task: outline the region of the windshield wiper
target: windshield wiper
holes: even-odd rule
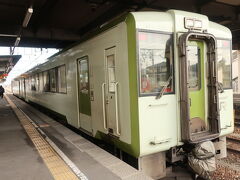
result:
[[[219,90],[221,94],[222,93],[224,92],[223,84],[221,82],[217,82],[218,88],[218,92]]]
[[[156,99],[160,99],[163,95],[166,89],[169,85],[172,79],[172,76],[169,76],[169,78],[166,83],[163,87],[159,93],[156,97]]]

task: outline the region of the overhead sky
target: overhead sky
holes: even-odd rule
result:
[[[59,49],[47,48],[49,49],[43,48],[30,48],[20,47],[16,47],[14,51],[14,55],[22,55],[22,57],[15,66],[9,74],[5,83],[3,84],[10,84],[12,79],[21,74],[25,72],[35,66],[43,63],[47,60],[47,58],[51,56],[59,51]],[[8,47],[0,47],[0,55],[10,55],[10,48]]]

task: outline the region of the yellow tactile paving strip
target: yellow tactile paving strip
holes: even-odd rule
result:
[[[17,116],[28,135],[32,141],[49,170],[53,176],[55,180],[79,180],[79,179],[73,172],[69,167],[61,158],[45,139],[42,136],[37,130],[34,126],[29,120],[17,107],[9,98],[6,94],[5,97],[13,110]]]

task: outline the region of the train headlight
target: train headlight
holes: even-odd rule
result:
[[[194,20],[193,19],[185,18],[185,28],[190,29],[192,29],[194,26]]]
[[[195,20],[194,23],[194,28],[199,29],[203,28],[202,27],[202,21],[198,20]]]
[[[201,29],[202,27],[202,21],[200,20],[189,18],[185,18],[184,21],[184,25],[186,29]]]

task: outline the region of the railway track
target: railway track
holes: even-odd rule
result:
[[[230,136],[228,136],[227,139],[227,149],[232,152],[234,152],[240,154],[240,138],[232,135]]]
[[[240,117],[238,116],[237,118],[235,117],[234,123],[236,127],[240,127]]]
[[[239,173],[240,175],[240,97],[239,99],[239,103],[237,109],[235,107],[235,118],[234,125],[235,125],[233,133],[227,136],[227,148],[228,152],[227,157],[220,160],[217,160],[217,171],[215,171],[212,177],[212,180],[222,180],[226,179],[239,180],[240,178]]]
[[[240,122],[235,122],[234,125],[235,123],[235,127],[239,127],[240,129]]]
[[[237,109],[235,109],[235,117],[234,122],[235,128],[234,133],[231,134],[227,136],[227,149],[232,152],[234,152],[240,154],[240,103]]]

